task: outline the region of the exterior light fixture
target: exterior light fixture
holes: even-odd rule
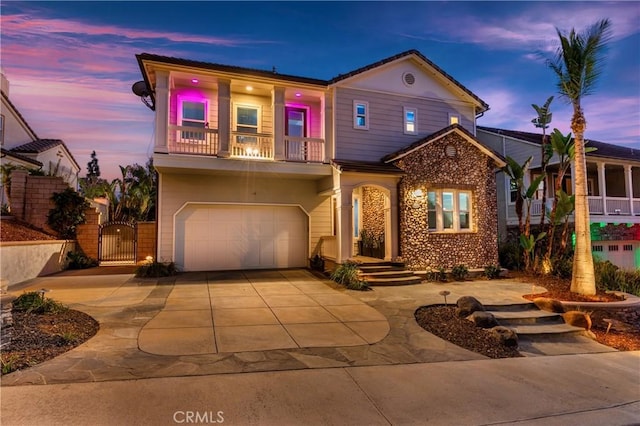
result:
[[[247,87],[246,85],[246,89],[249,93],[250,92],[253,90],[253,87],[249,85]]]
[[[297,97],[301,97],[302,96],[301,93],[295,93],[296,98]]]
[[[415,198],[422,198],[424,195],[424,193],[422,189],[418,188],[412,192],[412,196]]]
[[[191,78],[191,82],[194,84],[198,84],[199,82],[200,81],[196,78],[193,78],[192,80]]]

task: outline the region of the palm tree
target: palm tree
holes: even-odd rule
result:
[[[558,78],[557,86],[560,94],[570,102],[573,108],[573,115],[571,121],[571,129],[575,138],[575,222],[576,243],[575,247],[571,291],[586,295],[592,295],[596,293],[595,279],[591,246],[590,225],[587,198],[586,163],[584,148],[584,133],[586,129],[586,120],[581,104],[582,97],[591,94],[595,84],[601,72],[604,51],[610,36],[611,22],[607,19],[603,19],[586,29],[585,33],[578,33],[573,29],[566,35],[556,28],[560,44],[553,58],[548,60],[547,64],[555,73]]]

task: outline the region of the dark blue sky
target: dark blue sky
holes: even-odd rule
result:
[[[152,114],[130,93],[130,85],[141,78],[134,55],[143,52],[270,70],[274,65],[280,73],[327,79],[409,49],[417,49],[492,106],[478,124],[535,132],[530,122],[534,115],[531,103],[542,104],[548,96],[556,94],[555,78],[538,54],[550,55],[556,45],[556,30],[580,29],[608,16],[613,22],[613,35],[604,72],[596,93],[583,101],[588,122],[587,137],[607,142],[640,146],[640,2],[603,3],[599,2],[160,2],[2,2],[2,68],[12,84],[10,96],[39,136],[65,139],[82,167],[88,161],[90,152],[95,148],[106,178],[115,177],[118,164],[145,163],[152,146]],[[556,98],[552,125],[568,133],[571,108]]]

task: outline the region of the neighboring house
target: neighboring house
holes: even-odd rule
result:
[[[586,155],[587,171],[588,198],[591,226],[592,250],[594,255],[602,259],[609,260],[621,267],[628,269],[640,269],[640,150],[596,141],[588,140],[586,145],[597,149]],[[477,136],[485,145],[505,156],[509,156],[521,164],[530,156],[534,157],[524,184],[528,186],[532,179],[541,173],[540,163],[542,135],[533,133],[477,126]],[[509,228],[517,228],[518,221],[515,211],[515,194],[507,176],[501,172],[498,177],[498,215],[500,226],[499,232],[502,240],[507,238]],[[547,209],[551,208],[554,196],[554,183],[557,179],[558,161],[555,156],[548,167],[547,190]],[[532,224],[539,224],[542,207],[542,185],[532,204]],[[573,193],[574,184],[571,169],[565,176],[562,187],[569,194]]]
[[[46,174],[61,176],[74,190],[77,186],[77,179],[80,168],[73,156],[62,140],[56,139],[40,139],[16,107],[9,99],[9,83],[3,74],[1,75],[2,85],[1,95],[2,101],[2,109],[0,115],[0,138],[2,161],[2,165],[11,164],[29,169],[41,170]]]
[[[159,175],[158,206],[158,261],[174,261],[184,271],[302,267],[316,254],[340,263],[354,256],[368,244],[377,247],[377,256],[389,260],[401,257],[412,270],[462,265],[477,269],[497,262],[496,170],[505,164],[501,156],[483,146],[475,137],[476,117],[488,109],[488,105],[417,51],[410,50],[327,81],[232,66],[206,63],[144,53],[136,56],[150,96],[147,102],[155,111],[155,143],[153,161]]]

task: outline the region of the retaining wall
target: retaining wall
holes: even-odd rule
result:
[[[68,240],[52,240],[50,241],[0,242],[0,276],[9,286],[24,281],[40,276],[48,275],[65,269],[67,262],[67,252],[75,250],[75,242]]]

